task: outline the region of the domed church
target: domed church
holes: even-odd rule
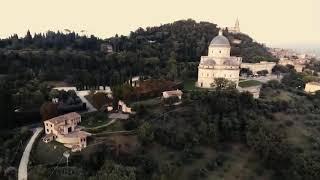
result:
[[[215,78],[224,78],[233,81],[238,87],[239,80],[240,66],[242,62],[242,58],[238,57],[230,56],[230,52],[231,48],[229,41],[225,36],[224,37],[221,29],[219,35],[214,38],[211,42],[208,49],[208,56],[201,56],[200,63],[198,67],[198,77],[197,86],[201,88],[211,88],[213,83],[215,82]]]

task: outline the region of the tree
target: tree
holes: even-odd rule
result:
[[[136,180],[135,168],[129,167],[114,163],[113,161],[105,161],[104,165],[102,167],[99,171],[97,175],[94,177],[89,178],[91,179],[95,179],[114,180]]]
[[[253,72],[248,68],[242,68],[240,69],[240,73],[241,75],[246,74],[244,75],[249,76],[253,75]]]
[[[305,82],[303,81],[303,77],[301,73],[297,73],[293,71],[293,72],[290,73],[285,75],[282,80],[282,82],[283,84],[288,86],[291,87],[298,89],[303,89],[305,85]]]
[[[235,83],[224,78],[216,78],[215,77],[214,82],[211,86],[215,88],[217,90],[230,90],[235,88],[236,86],[236,84]]]
[[[57,107],[58,105],[51,102],[46,102],[41,106],[40,111],[40,113],[43,121],[46,120],[50,119],[54,117],[58,116],[58,111]]]
[[[177,69],[177,65],[176,56],[174,52],[171,52],[170,57],[170,58],[167,64],[168,72],[168,78],[174,80],[177,78],[178,74]]]
[[[154,134],[153,129],[150,123],[146,122],[144,122],[138,129],[137,134],[138,132],[138,138],[143,142],[141,143],[148,144],[152,142],[154,138]]]
[[[266,76],[269,72],[266,70],[260,70],[262,71],[257,71],[257,74],[260,76]]]

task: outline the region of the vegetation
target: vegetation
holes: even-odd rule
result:
[[[99,86],[117,86],[134,76],[150,76],[156,78],[164,78],[172,80],[194,78],[197,73],[198,62],[201,55],[206,54],[208,45],[214,36],[218,35],[218,29],[216,25],[208,22],[198,22],[188,19],[156,27],[140,28],[126,36],[116,36],[103,40],[97,38],[93,36],[88,37],[79,35],[68,30],[64,32],[50,32],[32,35],[29,31],[25,37],[12,36],[6,39],[0,39],[0,83],[6,86],[1,85],[1,94],[6,96],[0,105],[3,116],[1,120],[2,128],[14,127],[20,125],[20,122],[27,123],[40,120],[39,109],[43,102],[49,99],[49,88],[47,82],[56,81],[63,81],[76,86],[80,89],[95,89]],[[248,36],[244,34],[229,34],[226,30],[225,35],[231,40],[238,39],[243,42],[238,45],[232,45],[232,55],[238,55],[244,57],[244,62],[264,60],[274,60],[263,45],[256,43]],[[115,52],[107,54],[99,48],[106,44],[111,44]],[[25,113],[29,113],[28,118],[18,118],[16,113],[12,112],[17,109],[21,109],[20,117],[27,117]]]
[[[252,80],[247,80],[243,81],[240,81],[239,84],[240,87],[244,88],[248,87],[261,85],[261,82],[260,81]]]
[[[262,85],[261,99],[253,99],[252,94],[238,92],[232,82],[217,78],[213,85],[215,89],[210,91],[203,90],[199,91],[188,84],[189,91],[185,93],[182,102],[179,106],[162,106],[158,97],[161,91],[178,87],[180,80],[187,82],[196,77],[198,61],[201,55],[205,54],[210,40],[217,34],[218,30],[215,24],[185,20],[146,29],[139,29],[128,36],[116,36],[102,41],[94,36],[84,37],[71,32],[66,34],[50,32],[44,35],[38,33],[32,37],[29,32],[26,37],[19,38],[15,35],[7,39],[0,40],[0,74],[0,96],[1,129],[9,129],[21,125],[16,117],[19,112],[27,112],[36,108],[38,115],[40,107],[45,119],[55,116],[58,108],[50,102],[52,97],[59,97],[64,104],[74,105],[78,101],[74,92],[61,92],[51,91],[48,81],[62,81],[75,85],[79,89],[95,89],[102,84],[112,86],[115,103],[119,99],[130,100],[137,114],[126,121],[117,121],[109,126],[104,125],[108,122],[107,114],[101,112],[84,115],[82,123],[93,135],[89,140],[89,146],[80,152],[72,153],[68,167],[62,154],[66,149],[59,143],[45,144],[39,139],[32,152],[30,172],[30,179],[123,179],[127,180],[142,179],[154,180],[175,179],[281,179],[299,180],[320,179],[320,146],[318,141],[320,126],[319,120],[320,110],[320,94],[308,95],[302,91],[305,83],[314,80],[313,73],[297,73],[290,67],[277,66],[273,72],[285,72],[282,82],[272,81]],[[225,30],[225,35],[231,40],[238,39],[243,42],[238,45],[232,45],[232,55],[244,56],[244,62],[256,62],[262,60],[275,61],[263,45],[256,43],[245,34],[230,34]],[[12,178],[16,175],[15,169],[10,167],[14,158],[9,152],[17,147],[19,139],[27,142],[28,132],[15,133],[14,138],[1,134],[0,179]],[[88,97],[98,108],[110,100],[104,94]],[[137,75],[153,79],[139,83],[139,87],[132,87],[127,80]],[[106,43],[111,44],[115,52],[108,54],[100,49],[100,45]],[[258,84],[254,81],[246,81],[247,85]],[[121,130],[127,132],[109,133]]]
[[[24,128],[20,130],[13,130],[9,132],[7,131],[1,131],[0,134],[0,145],[1,143],[0,150],[0,179],[17,179],[17,171],[22,154],[25,146],[31,136],[32,133],[25,128]]]

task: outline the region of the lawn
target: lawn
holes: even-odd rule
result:
[[[81,121],[80,126],[83,126],[87,128],[92,128],[106,124],[111,120],[109,119],[107,113],[101,112],[91,112],[93,113],[88,113],[82,116],[82,117]]]
[[[44,143],[40,137],[34,146],[32,150],[31,159],[32,163],[36,164],[49,165],[55,164],[59,162],[62,163],[66,162],[66,158],[62,158],[65,151],[69,150],[69,149],[63,146],[63,144],[53,141],[49,143]]]
[[[117,131],[121,131],[124,130],[123,125],[122,120],[117,120],[112,124],[108,125],[104,125],[96,127],[97,128],[89,128],[84,130],[88,132],[90,133],[97,134],[99,134],[109,132]]]
[[[246,81],[241,81],[239,82],[239,86],[243,88],[248,87],[254,86],[258,86],[262,84],[261,82],[254,80],[248,80]]]

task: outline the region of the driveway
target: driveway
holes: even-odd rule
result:
[[[84,97],[89,94],[90,91],[86,90],[88,91],[76,91],[77,96],[79,96],[79,97],[83,103],[86,103],[86,107],[88,108],[87,112],[93,112],[97,111],[97,109],[93,107],[93,105]]]
[[[28,163],[31,150],[34,143],[37,137],[43,130],[43,128],[42,127],[38,127],[34,132],[33,136],[32,136],[27,145],[23,153],[23,155],[21,159],[18,171],[18,180],[27,180],[28,174],[27,169],[28,171]]]

